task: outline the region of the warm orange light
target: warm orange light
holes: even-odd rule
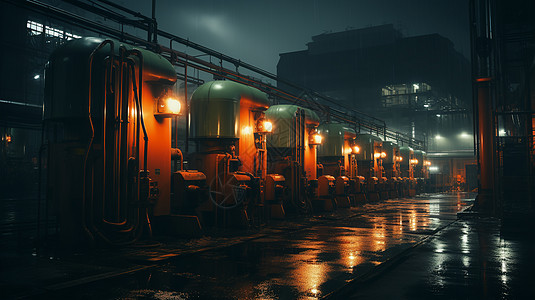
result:
[[[404,159],[400,156],[395,156],[395,161],[400,162]]]
[[[424,165],[427,166],[431,166],[431,162],[426,160],[425,162],[424,160]]]
[[[313,133],[311,136],[309,143],[311,145],[318,145],[322,143],[322,137],[321,135],[317,133]]]
[[[272,132],[273,126],[273,124],[269,121],[264,119],[260,119],[257,124],[257,132],[260,133],[268,133]]]
[[[386,152],[381,152],[380,156],[381,154],[381,158],[386,158],[387,154],[386,156]]]
[[[244,134],[251,134],[253,131],[251,126],[247,126],[243,127],[243,128],[241,133]]]
[[[156,113],[155,111],[155,115],[162,117],[171,117],[179,115],[181,110],[181,104],[179,100],[175,98],[171,97],[166,97],[168,98],[162,98],[158,100],[158,107]]]
[[[411,158],[410,163],[415,165],[418,164],[418,160],[416,159],[412,159]]]
[[[12,141],[12,137],[9,135],[6,136],[6,141],[7,143],[11,143]]]
[[[374,158],[376,158],[376,159],[381,157],[381,153],[374,153]]]
[[[359,147],[355,145],[355,146],[352,147],[353,153],[356,154],[360,153],[360,149]]]
[[[167,98],[166,103],[167,106],[170,112],[174,114],[179,114],[181,109],[181,105],[178,99],[171,98]]]

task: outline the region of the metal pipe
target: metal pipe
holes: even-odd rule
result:
[[[135,223],[129,222],[130,218],[128,216],[124,222],[118,223],[109,222],[103,218],[101,219],[104,223],[121,227],[130,223],[129,227],[120,229],[120,232],[124,233],[135,232],[136,234],[133,238],[119,242],[110,240],[99,228],[95,227],[94,229],[95,233],[107,243],[113,245],[126,245],[135,242],[141,235],[144,229],[139,227],[141,219],[140,210],[137,206],[137,217]],[[138,109],[137,116],[137,139],[139,139],[139,123],[143,123],[142,112],[142,107],[138,93],[138,88],[136,84],[135,62],[130,57],[130,62],[125,63],[130,67],[135,101]],[[152,233],[151,225],[148,215],[148,209],[146,206],[145,211],[146,222],[149,228],[149,232]],[[131,51],[126,51],[121,48],[121,57],[124,59],[125,52],[129,55]],[[139,159],[139,146],[135,154]],[[138,178],[137,182],[139,182],[139,173],[137,174]],[[142,82],[142,76],[140,76],[140,82]],[[141,88],[139,88],[139,92],[143,92]],[[139,196],[139,184],[138,186],[138,198]],[[140,66],[140,71],[142,70],[142,66]],[[139,62],[143,62],[141,58]]]
[[[480,145],[479,149],[480,167],[480,189],[478,195],[477,207],[493,213],[496,208],[494,198],[494,187],[495,167],[494,154],[495,150],[494,145],[495,130],[494,125],[494,118],[492,113],[491,82],[478,83],[478,111],[479,119],[478,121]]]
[[[172,148],[171,151],[171,158],[172,160],[176,160],[179,159],[180,161],[180,169],[181,171],[184,170],[183,165],[183,155],[182,151],[178,148]]]
[[[141,39],[117,30],[112,29],[97,23],[88,20],[67,12],[48,5],[43,4],[37,1],[28,0],[22,4],[16,2],[10,1],[16,5],[29,7],[40,12],[54,12],[55,17],[66,18],[68,22],[87,29],[101,31],[116,37],[129,40],[138,43],[146,45],[150,47],[153,45]],[[247,69],[269,78],[285,84],[302,90],[303,88],[280,78],[275,75],[220,53],[169,33],[157,29],[157,34],[167,38],[172,39],[184,45],[206,53],[212,56],[231,63],[236,66],[240,66]],[[312,91],[308,91],[312,96],[320,98],[332,104],[338,105],[336,101],[324,95]],[[133,14],[140,17],[144,17],[147,21],[151,19],[131,11],[118,5],[112,5],[108,0],[105,3]],[[371,116],[356,111],[354,112],[371,120],[382,121]],[[140,23],[132,25],[147,31],[147,27]],[[349,120],[341,120],[344,121],[355,122],[354,118],[349,118]],[[424,143],[418,143],[418,147],[425,147]],[[299,100],[310,105],[308,101],[304,99]],[[271,91],[274,87],[268,87]],[[362,122],[362,119],[356,121],[357,122]],[[258,84],[263,84],[258,82]]]
[[[142,234],[143,228],[139,226],[141,218],[139,207],[137,209],[137,218],[135,224],[131,224],[128,228],[120,230],[124,233],[134,232],[138,233],[131,239],[124,241],[119,242],[110,240],[105,234],[95,227],[94,230],[97,235],[108,244],[117,246],[130,244],[136,241]],[[140,111],[141,107],[138,95],[138,89],[136,85],[135,71],[134,62],[129,64],[132,73],[132,81],[134,94],[134,98],[138,109],[137,116],[138,114],[138,122],[142,122],[142,116]],[[139,174],[138,177],[138,198],[139,196]],[[139,159],[139,146],[137,152],[137,156]],[[148,218],[148,214],[146,214],[147,218],[147,222],[151,222]],[[139,126],[137,126],[138,134],[139,138]],[[120,225],[118,224],[111,224],[114,225]],[[107,223],[105,220],[101,220]],[[128,223],[128,219],[126,223],[124,224]]]
[[[143,70],[143,57],[141,52],[137,49],[133,49],[126,52],[128,55],[132,54],[136,55],[139,59],[139,85],[136,90],[135,78],[132,78],[134,89],[134,95],[136,99],[138,107],[138,114],[140,114],[141,125],[143,130],[144,136],[144,143],[145,141],[144,150],[144,161],[143,168],[145,172],[147,172],[148,138],[148,136],[144,121],[142,102],[142,86],[143,82],[142,78]],[[133,74],[135,74],[135,70],[133,70]],[[133,65],[130,67],[134,68]]]
[[[157,21],[155,16],[156,4],[156,0],[152,0],[152,22],[151,22],[153,34],[152,43],[157,44],[158,41],[157,40],[158,31],[157,26]]]
[[[101,2],[113,7],[121,10],[134,16],[142,19],[146,21],[146,22],[150,22],[151,20],[151,19],[138,12],[136,12],[125,7],[117,4],[111,1],[105,0],[95,0]]]
[[[93,123],[91,109],[92,101],[92,71],[94,55],[101,49],[109,43],[113,50],[113,42],[110,40],[105,40],[94,49],[91,53],[89,57],[89,71],[88,102],[88,119],[91,131],[91,133],[86,152],[84,156],[83,165],[82,188],[82,198],[81,213],[82,215],[81,220],[81,224],[83,229],[89,237],[94,244],[94,235],[89,229],[86,223],[86,182],[87,162],[89,154],[91,151],[93,141],[95,136],[95,132]],[[93,202],[92,196],[90,204]]]
[[[187,69],[188,71],[188,66],[187,59],[184,65],[184,75],[185,93],[184,91],[185,96],[184,101],[185,105],[186,119],[185,142],[185,149],[187,155],[189,152],[189,131],[190,123],[189,102],[187,89],[188,81],[188,74]]]

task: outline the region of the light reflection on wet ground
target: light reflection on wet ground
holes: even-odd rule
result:
[[[231,246],[176,258],[162,267],[77,291],[79,297],[116,299],[144,298],[167,299],[194,298],[249,299],[312,299],[324,296],[336,290],[352,279],[372,271],[374,267],[397,255],[456,219],[456,213],[471,203],[471,199],[465,199],[460,195],[428,195],[412,199],[397,199],[368,204],[352,209],[353,214],[348,218],[336,218],[336,214],[323,216],[324,222],[299,230],[279,233]],[[431,244],[437,256],[437,262],[446,260],[441,255],[449,250],[450,245],[435,239]],[[441,275],[448,270],[437,268],[434,272],[434,289],[440,290],[445,283]],[[472,264],[472,260],[467,260],[467,264]],[[97,290],[107,291],[100,294]],[[459,242],[462,248],[463,238]]]
[[[504,235],[501,231],[499,220],[491,219],[470,219],[458,221],[436,234],[431,240],[412,251],[409,258],[386,274],[371,283],[357,287],[350,298],[354,299],[385,298],[410,299],[535,299],[535,262],[533,258],[535,251],[535,241],[529,232]]]

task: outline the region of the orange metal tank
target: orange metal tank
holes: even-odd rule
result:
[[[252,87],[229,81],[213,81],[201,85],[192,95],[190,112],[191,116],[190,138],[196,142],[197,149],[191,160],[193,167],[203,172],[206,176],[210,198],[201,206],[202,210],[213,215],[214,223],[225,225],[240,223],[242,227],[248,225],[251,220],[249,216],[262,215],[256,211],[261,205],[261,186],[264,182],[267,174],[266,144],[265,137],[272,130],[271,125],[265,118],[264,112],[269,106],[266,94]],[[239,216],[234,212],[227,210],[234,207]],[[242,189],[245,184],[249,189]],[[233,204],[228,206],[229,202]]]
[[[113,40],[87,37],[70,41],[59,47],[51,55],[46,72],[44,114],[46,126],[53,124],[64,132],[50,144],[47,192],[51,201],[57,205],[62,244],[78,244],[84,236],[92,242],[101,241],[116,245],[131,242],[139,237],[144,228],[149,228],[146,211],[152,206],[155,215],[169,214],[170,210],[171,147],[170,122],[164,117],[178,112],[166,111],[169,92],[176,79],[176,73],[172,65],[163,57],[152,52]]]

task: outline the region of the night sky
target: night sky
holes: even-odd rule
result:
[[[312,36],[328,32],[333,32],[391,23],[406,36],[413,36],[434,33],[438,33],[452,40],[457,50],[468,57],[470,52],[469,37],[468,0],[304,0],[201,0],[191,1],[157,0],[156,17],[161,29],[172,33],[269,71],[275,74],[280,53],[304,50]],[[139,1],[114,0],[118,3],[149,16],[151,15],[151,0]]]

